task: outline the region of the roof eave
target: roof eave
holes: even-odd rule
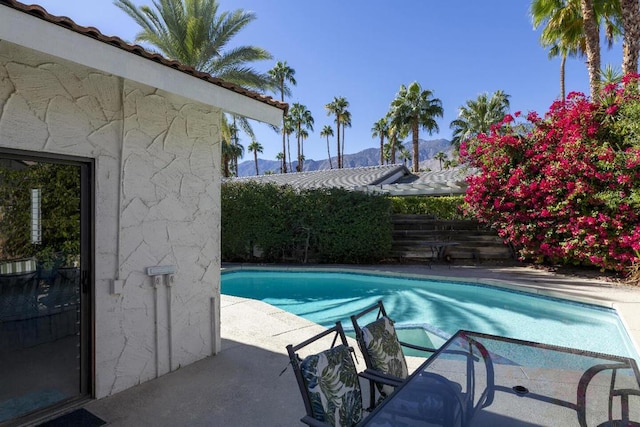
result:
[[[104,36],[97,29],[77,26],[74,22],[67,18],[54,17],[38,6],[26,6],[12,0],[1,0],[0,5],[6,8],[0,14],[0,39],[20,46],[139,83],[222,109],[228,112],[275,125],[280,124],[287,105],[200,72],[146,51],[142,47],[130,45],[118,38]]]

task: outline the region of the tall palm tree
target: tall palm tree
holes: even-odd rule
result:
[[[263,146],[258,142],[254,139],[251,143],[247,148],[254,153],[254,159],[256,172],[256,176],[260,175],[259,174],[258,163],[258,153],[263,153]]]
[[[424,129],[430,134],[439,130],[435,117],[443,117],[443,110],[441,101],[437,98],[433,98],[433,92],[427,89],[423,90],[417,82],[414,82],[407,87],[401,84],[400,90],[391,104],[392,121],[405,125],[411,129],[413,146],[413,168],[414,172],[419,172],[419,129]]]
[[[300,141],[301,153],[299,157],[299,170],[303,172],[305,156],[304,153],[304,141],[309,137],[309,133],[306,129],[302,128],[304,129],[300,129],[299,133]]]
[[[257,61],[268,60],[272,58],[270,53],[259,47],[245,45],[230,47],[231,42],[234,37],[256,19],[256,14],[239,9],[232,11],[219,11],[219,0],[153,0],[153,8],[145,5],[137,7],[129,0],[114,0],[114,4],[125,12],[142,28],[135,38],[136,42],[149,44],[164,56],[226,81],[247,88],[261,91],[270,90],[274,82],[268,74],[258,71],[250,65]],[[246,117],[235,117],[239,125],[250,137],[255,136]],[[228,120],[223,115],[223,121]]]
[[[342,130],[341,163],[342,167],[344,167],[345,143],[345,127],[351,127],[351,112],[345,109],[345,110],[341,116],[341,123],[340,123]]]
[[[302,130],[307,130],[305,129],[313,130],[314,119],[307,107],[299,103],[293,103],[290,111],[290,115],[297,138],[298,158],[298,164],[297,169],[300,173],[302,170],[302,155],[303,155],[301,143],[302,137]]]
[[[287,153],[288,155],[288,162],[289,166],[288,170],[293,171],[291,159],[290,139],[290,135],[294,132],[294,125],[292,121],[291,117],[288,113],[283,120],[283,129],[286,135],[286,139],[287,143],[286,151],[283,152],[285,156],[285,163],[287,160]],[[285,164],[283,173],[286,173],[287,169]]]
[[[284,96],[291,96],[291,91],[288,84],[294,85],[294,87],[297,83],[295,79],[295,70],[287,65],[286,61],[282,62],[278,61],[272,69],[268,71],[269,76],[273,79],[274,85],[280,93],[281,101],[284,102]],[[285,126],[282,126],[282,135],[283,153],[286,153],[286,131]],[[283,173],[287,173],[286,155],[282,167]]]
[[[384,163],[384,140],[388,133],[389,125],[387,119],[383,117],[377,121],[376,121],[371,129],[372,134],[372,138],[380,137],[380,164],[383,165]]]
[[[620,0],[621,13],[622,17],[622,25],[624,33],[623,46],[623,57],[622,70],[623,74],[638,73],[638,62],[640,46],[640,8],[638,0]]]
[[[492,126],[500,122],[508,112],[510,107],[509,96],[500,89],[492,94],[490,99],[487,93],[479,94],[476,100],[468,100],[465,105],[459,108],[458,118],[451,122],[450,127],[453,131],[453,137],[451,142],[455,149],[459,150],[461,143],[474,137],[481,133],[489,133]]]
[[[234,116],[233,122],[228,125],[229,140],[232,146],[232,155],[231,159],[232,167],[237,176],[238,168],[238,157],[242,157],[244,154],[244,148],[239,142],[239,129]]]
[[[330,165],[330,169],[333,169],[331,157],[330,152],[329,137],[335,136],[334,135],[333,128],[329,125],[325,125],[321,131],[320,134],[321,137],[326,137],[328,158]]]
[[[342,168],[341,144],[340,131],[340,126],[342,122],[342,116],[346,110],[349,104],[345,97],[334,97],[333,101],[325,105],[325,109],[327,110],[327,115],[335,115],[336,130],[337,142],[337,155],[338,169]]]

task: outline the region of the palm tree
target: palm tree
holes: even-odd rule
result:
[[[562,99],[565,99],[565,65],[567,56],[584,56],[587,51],[588,40],[585,30],[586,23],[583,17],[583,12],[581,0],[533,0],[530,9],[530,14],[535,28],[544,25],[540,38],[541,45],[549,48],[549,57],[562,56],[560,74]],[[593,0],[592,8],[596,21],[596,31],[599,39],[599,28],[603,23],[608,47],[612,47],[614,39],[621,34],[620,22],[620,4],[619,0],[612,1],[608,0]],[[597,52],[599,57],[599,42]]]
[[[300,173],[302,170],[302,155],[303,155],[301,142],[303,135],[303,130],[308,129],[312,131],[313,129],[314,120],[310,112],[307,107],[299,103],[293,103],[290,111],[290,115],[297,138],[298,152],[298,164],[297,169]]]
[[[274,82],[268,74],[259,72],[249,65],[253,62],[272,59],[271,54],[264,49],[254,46],[245,46],[229,47],[231,40],[249,24],[256,19],[256,14],[241,9],[219,12],[219,0],[153,0],[153,8],[145,5],[137,7],[129,0],[115,0],[114,4],[125,12],[142,28],[135,38],[136,42],[147,43],[152,46],[164,56],[231,83],[244,87],[261,91],[270,90]],[[246,117],[235,117],[239,125],[250,137],[255,136]],[[223,115],[223,121],[227,120]]]
[[[376,121],[371,129],[372,134],[372,138],[380,137],[380,164],[383,165],[384,163],[384,140],[388,133],[389,127],[388,122],[386,118],[382,118]]]
[[[232,169],[235,170],[236,176],[238,171],[238,156],[242,157],[244,154],[244,148],[239,143],[239,129],[235,120],[227,126],[229,138],[232,148],[231,152],[232,154],[231,158],[231,162],[233,166]]]
[[[285,155],[285,163],[287,160],[287,153],[288,157],[289,171],[293,171],[291,159],[290,140],[290,136],[294,131],[294,125],[292,121],[291,117],[288,113],[288,115],[284,116],[283,123],[283,129],[286,135],[287,146],[287,150],[283,152]],[[287,169],[285,164],[283,173],[286,173]]]
[[[446,153],[442,152],[438,152],[433,158],[439,161],[440,170],[442,171],[443,166],[443,162],[448,159],[448,157]]]
[[[530,13],[535,29],[544,24],[540,37],[541,46],[549,48],[549,59],[561,55],[560,78],[560,87],[561,99],[566,99],[565,80],[565,70],[566,60],[568,56],[574,57],[583,55],[584,49],[583,25],[581,9],[576,1],[558,0],[533,0],[530,7]]]
[[[278,152],[276,156],[276,160],[278,160],[281,162],[280,167],[280,173],[284,173],[283,170],[283,168],[285,164],[284,162],[286,162],[286,157],[284,153],[282,152]]]
[[[492,126],[500,122],[508,112],[510,107],[509,96],[501,90],[498,90],[489,98],[487,93],[480,94],[476,100],[468,100],[465,106],[460,106],[459,111],[458,118],[451,122],[450,127],[453,131],[452,144],[458,151],[462,142],[470,139],[481,133],[489,133]]]
[[[399,149],[399,157],[402,161],[405,168],[408,162],[408,161],[412,160],[412,157],[410,152],[407,148],[400,144]],[[415,167],[414,165],[414,169],[415,171]]]
[[[622,25],[624,33],[623,46],[623,54],[622,73],[625,75],[630,73],[637,74],[638,70],[638,61],[640,46],[640,15],[639,2],[636,0],[620,0],[621,13],[622,17]]]
[[[284,96],[291,96],[291,91],[287,84],[296,85],[297,83],[294,77],[295,73],[294,69],[288,66],[286,61],[282,62],[278,61],[272,69],[268,71],[269,76],[274,80],[274,87],[276,87],[280,93],[281,101],[284,102]],[[286,137],[286,130],[284,125],[282,128],[282,135],[283,153],[286,153],[286,147],[285,143]],[[287,173],[286,155],[282,167],[283,173]]]
[[[299,133],[300,141],[301,153],[299,159],[299,170],[303,172],[303,167],[305,158],[304,153],[304,142],[309,136],[309,132],[305,129],[300,129]]]
[[[257,154],[263,152],[263,146],[258,142],[254,139],[248,147],[248,150],[253,152],[254,154],[254,159],[256,172],[256,176],[260,175],[259,174],[258,163],[258,159]]]
[[[433,92],[422,88],[417,82],[413,82],[408,88],[402,85],[396,97],[391,104],[391,109],[392,121],[406,126],[411,129],[413,146],[413,168],[414,172],[419,172],[419,132],[420,128],[424,129],[431,134],[435,131],[439,130],[435,117],[443,117],[443,111],[440,99],[433,98]]]
[[[402,146],[402,142],[398,140],[404,138],[407,136],[406,126],[399,126],[399,124],[391,122],[388,132],[389,144],[389,160],[392,164],[396,164],[396,152],[398,151],[398,147]]]
[[[330,152],[329,137],[335,136],[334,135],[333,129],[330,125],[325,125],[321,131],[320,134],[321,137],[326,137],[327,143],[327,148],[328,158],[330,165],[330,169],[333,169],[331,157]]]
[[[349,105],[348,101],[343,97],[334,97],[333,101],[325,105],[325,109],[327,110],[327,115],[335,115],[336,117],[335,121],[336,125],[337,145],[337,155],[338,169],[342,168],[342,164],[340,136],[340,125],[342,122],[342,116],[346,110]]]
[[[227,139],[223,138],[221,145],[221,159],[223,170],[223,177],[230,177],[231,175],[230,165],[232,161],[234,153],[234,149],[232,143]]]
[[[264,49],[253,46],[240,46],[228,49],[229,42],[250,23],[256,19],[256,14],[239,9],[231,12],[219,12],[219,4],[217,0],[157,0],[153,1],[154,8],[147,6],[136,7],[130,0],[115,0],[115,5],[129,15],[142,29],[136,36],[135,41],[148,43],[156,48],[165,56],[224,80],[245,87],[262,90],[271,88],[273,82],[268,75],[257,71],[248,65],[252,62],[271,59],[271,55]]]
[[[344,166],[345,144],[345,128],[347,127],[351,127],[351,112],[345,109],[342,115],[341,116],[342,138],[341,157],[341,164],[343,168]],[[348,107],[348,103],[347,101],[347,105]]]

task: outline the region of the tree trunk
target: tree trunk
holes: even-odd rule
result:
[[[341,156],[342,156],[341,160],[341,164],[344,169],[344,150],[345,138],[344,134],[345,130],[345,125],[343,122],[342,129],[342,145]]]
[[[254,159],[255,163],[256,175],[257,177],[259,174],[258,163],[257,150],[255,150],[254,153]]]
[[[298,127],[297,138],[297,161],[298,163],[296,167],[297,172],[301,172],[302,171],[301,167],[301,152],[300,133],[300,127]]]
[[[329,137],[327,134],[327,148],[328,158],[330,165],[330,169],[333,169],[331,157],[330,152]]]
[[[413,152],[413,168],[414,172],[419,172],[419,130],[418,121],[416,117],[412,125]]]
[[[622,22],[624,34],[623,43],[623,58],[622,69],[623,75],[631,73],[638,74],[638,59],[640,47],[640,5],[638,0],[620,0],[622,15]]]
[[[341,161],[341,154],[340,133],[340,114],[336,114],[336,121],[337,141],[337,168],[340,170],[342,166]]]
[[[586,43],[586,48],[587,64],[589,75],[591,97],[593,98],[598,95],[600,83],[600,56],[599,29],[594,10],[593,0],[581,0],[581,7],[583,18]]]
[[[289,170],[293,172],[293,169],[291,159],[291,155],[290,142],[289,135],[287,135],[288,154],[288,156]],[[285,162],[286,160],[286,155],[285,157]],[[285,172],[286,174],[286,171]]]
[[[561,101],[562,99],[563,103],[566,99],[565,78],[565,70],[567,55],[563,54],[561,59],[560,76]]]
[[[383,165],[384,163],[384,136],[383,132],[380,132],[380,165]]]
[[[286,132],[284,124],[284,119],[283,117],[282,137],[283,155],[281,169],[283,173],[287,173],[287,159],[286,152],[287,154],[286,139]]]
[[[392,136],[391,141],[391,148],[390,146],[391,154],[391,163],[392,165],[396,163],[396,149],[397,135],[395,132]]]

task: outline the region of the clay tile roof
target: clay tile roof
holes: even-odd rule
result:
[[[27,5],[14,0],[0,0],[0,3],[20,11],[68,29],[75,32],[127,51],[131,53],[166,66],[191,75],[197,78],[205,80],[211,83],[280,109],[286,112],[288,108],[288,104],[275,100],[272,98],[244,88],[238,85],[217,78],[174,60],[170,60],[156,53],[150,52],[141,46],[129,44],[120,38],[115,36],[109,36],[102,34],[96,27],[86,27],[78,25],[70,18],[63,16],[55,16],[48,13],[45,9],[38,5]]]

